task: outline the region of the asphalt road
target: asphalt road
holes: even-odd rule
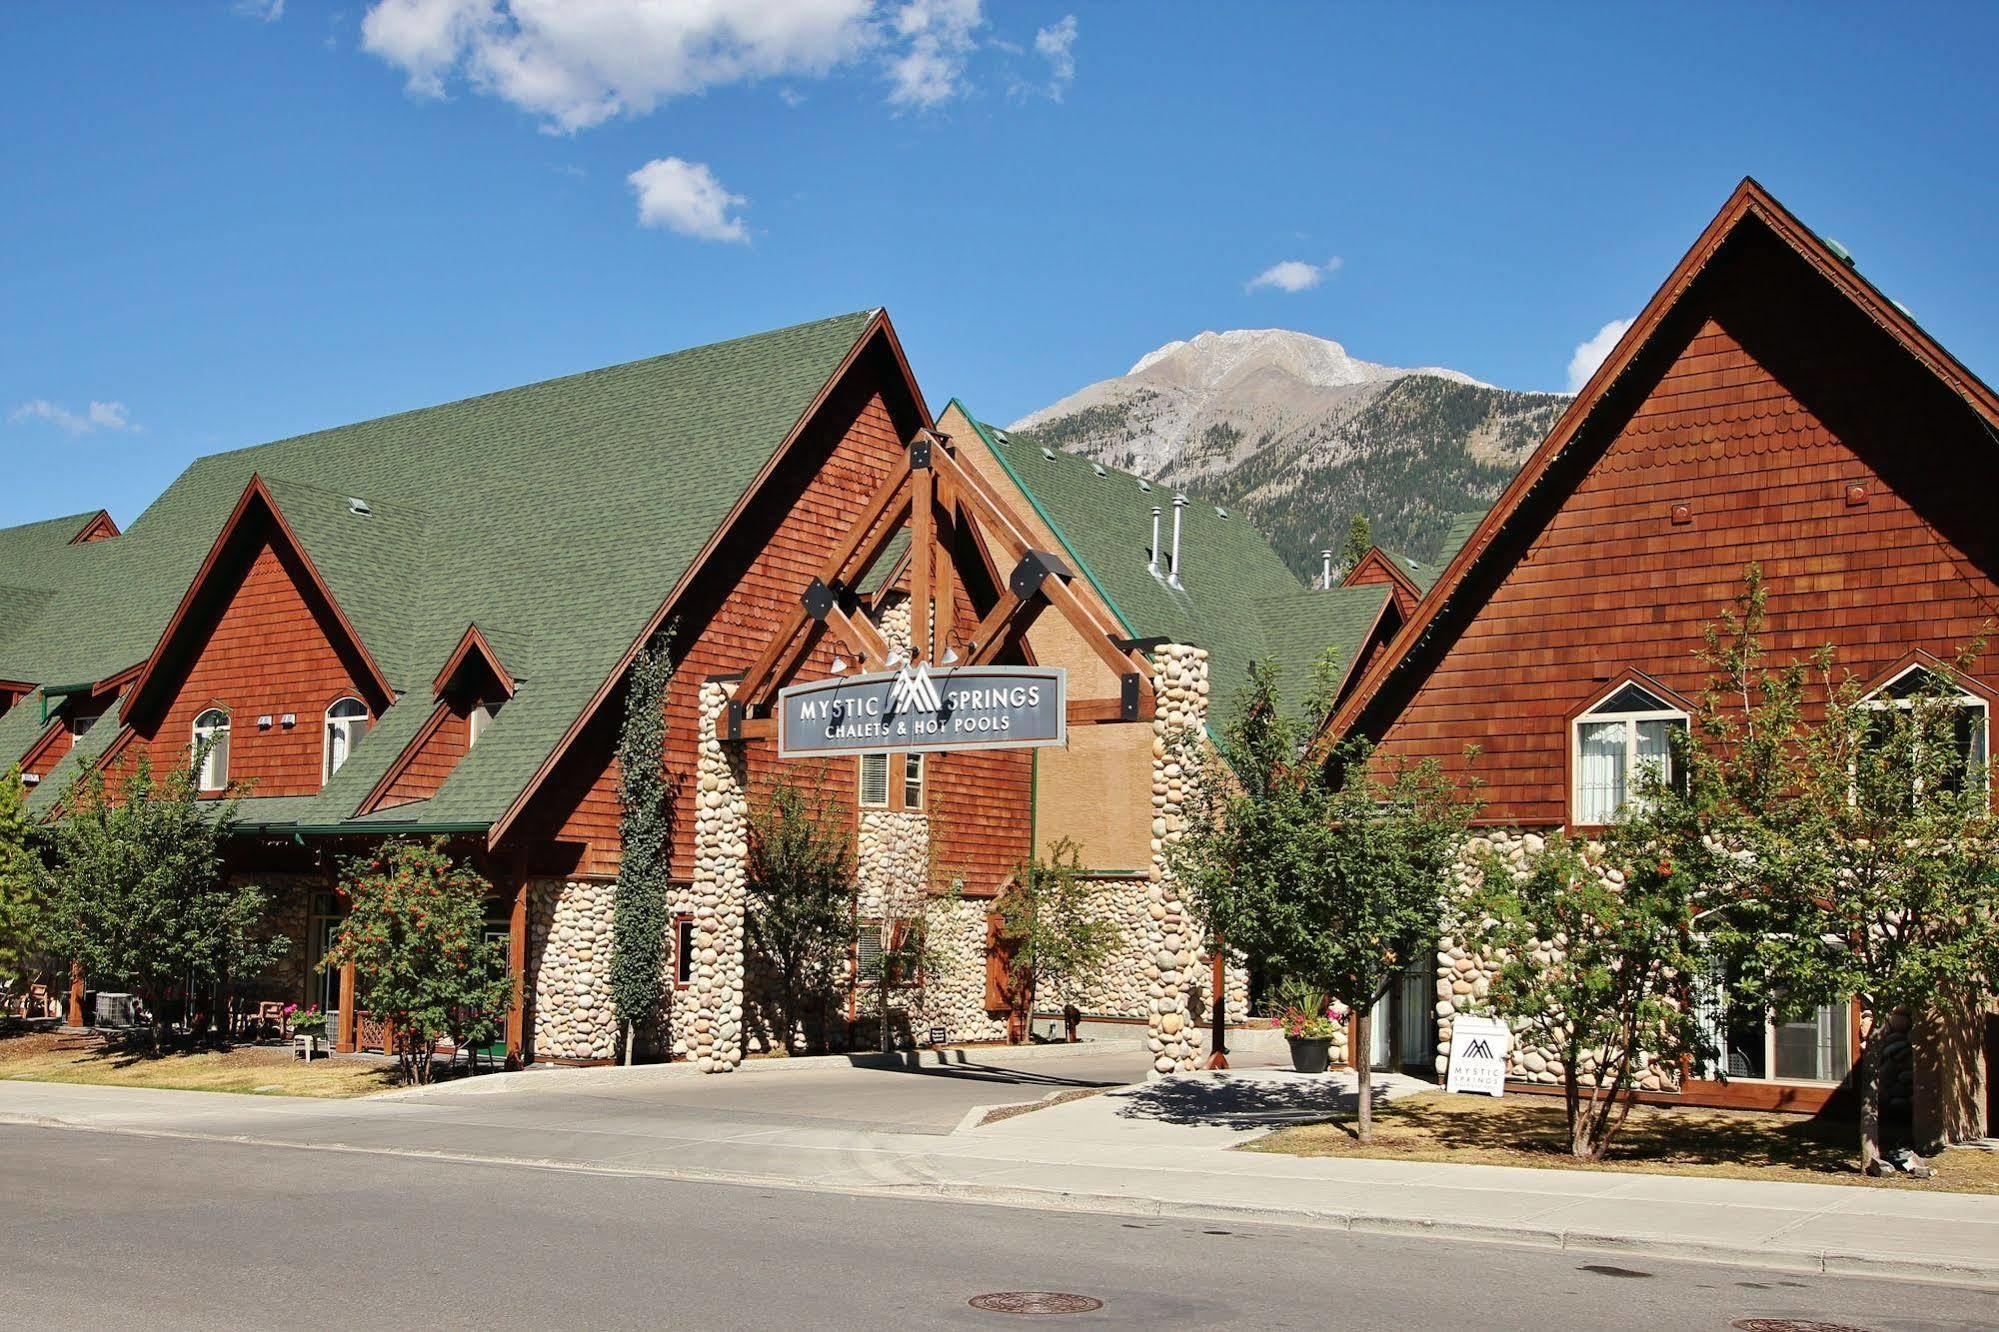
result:
[[[810,1328],[1045,1325],[1342,1328],[1723,1329],[1745,1317],[1810,1319],[1878,1331],[1999,1327],[1999,1294],[1902,1283],[1790,1277],[1689,1263],[1599,1260],[1499,1245],[1343,1235],[1276,1227],[1187,1223],[604,1176],[573,1172],[0,1125],[0,1326],[124,1328]],[[1026,1319],[969,1308],[971,1296],[1010,1289],[1068,1291],[1104,1301],[1098,1313]]]

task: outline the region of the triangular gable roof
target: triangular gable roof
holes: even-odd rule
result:
[[[847,376],[872,349],[880,348],[889,356],[922,429],[935,424],[885,309],[876,308],[859,317],[865,322],[853,330],[836,362],[819,377],[815,388],[791,418],[789,426],[757,466],[720,519],[705,530],[701,544],[684,563],[654,611],[642,621],[607,674],[596,677],[595,689],[580,699],[559,736],[492,825],[488,841],[498,843],[614,693],[640,652],[664,627],[689,588]],[[449,792],[453,782],[505,742],[506,728],[498,725],[464,761],[442,789]],[[828,331],[850,329],[855,316],[824,323]],[[510,704],[508,721],[511,725],[522,711],[522,699]]]
[[[1419,563],[1390,553],[1379,546],[1371,546],[1365,555],[1341,578],[1340,585],[1344,587],[1360,586],[1372,583],[1391,584],[1403,590],[1412,604],[1421,598],[1428,584],[1418,581],[1417,571],[1426,569]]]
[[[458,645],[433,680],[431,696],[435,699],[443,695],[461,666],[469,659],[476,658],[482,660],[500,685],[507,697],[511,698],[517,691],[517,682],[502,662],[484,630],[476,622],[468,626]]]
[[[1744,228],[1759,227],[1791,249],[1831,285],[1999,433],[1999,396],[1931,337],[1900,306],[1860,274],[1850,259],[1808,228],[1752,178],[1745,178],[1655,294],[1447,565],[1398,638],[1398,650],[1377,662],[1324,726],[1321,733],[1343,737],[1361,721],[1388,683],[1410,665],[1447,621],[1475,612],[1460,605],[1471,575],[1519,515],[1526,502],[1548,484],[1573,447],[1607,448],[1611,432],[1587,431],[1597,413],[1725,245]],[[1568,488],[1578,482],[1585,468],[1565,468]]]
[[[335,650],[343,649],[361,666],[364,686],[373,690],[372,706],[378,713],[394,702],[397,694],[330,589],[260,475],[253,473],[237,504],[213,542],[206,559],[187,588],[120,707],[120,721],[131,725],[156,700],[170,673],[169,664],[183,640],[205,622],[204,610],[221,611],[210,597],[212,581],[228,575],[225,556],[249,537],[250,524],[261,517],[267,522],[270,540],[290,551],[308,576],[309,593],[321,599],[341,640]]]

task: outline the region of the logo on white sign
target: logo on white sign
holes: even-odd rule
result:
[[[1507,1060],[1512,1034],[1504,1022],[1489,1018],[1459,1016],[1453,1023],[1446,1087],[1447,1091],[1489,1094],[1496,1097],[1503,1094]]]
[[[910,711],[935,713],[942,709],[942,700],[931,677],[926,664],[919,664],[913,673],[906,663],[897,675],[890,689],[890,707],[893,712]]]

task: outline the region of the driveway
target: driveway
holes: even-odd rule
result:
[[[1022,1051],[958,1051],[963,1062],[917,1069],[860,1067],[814,1060],[810,1067],[767,1066],[758,1060],[729,1075],[699,1075],[682,1066],[530,1072],[509,1078],[452,1084],[408,1098],[428,1103],[468,1101],[500,1090],[513,1107],[574,1105],[596,1119],[628,1116],[679,1121],[690,1126],[805,1126],[922,1134],[949,1134],[977,1107],[1025,1103],[1068,1090],[1119,1087],[1145,1080],[1150,1061],[1143,1049],[1121,1042],[1119,1048],[1098,1052],[1084,1045],[1075,1054],[1043,1047]]]

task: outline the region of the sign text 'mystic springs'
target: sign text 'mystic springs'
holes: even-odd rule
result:
[[[778,697],[780,757],[915,749],[990,748],[1059,745],[1066,743],[1066,673],[1058,667],[973,667],[932,671],[925,664],[900,670],[833,678],[785,688]]]

